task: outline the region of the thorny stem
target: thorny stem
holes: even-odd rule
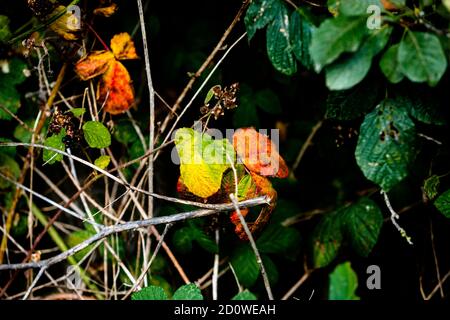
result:
[[[385,203],[391,214],[390,218],[392,222],[396,229],[400,232],[401,236],[405,238],[407,242],[411,245],[413,245],[413,243],[411,239],[407,234],[405,230],[398,224],[397,220],[399,219],[399,215],[396,213],[391,204],[386,192],[385,191],[381,191],[382,195],[383,193]]]

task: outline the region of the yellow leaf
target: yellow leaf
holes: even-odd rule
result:
[[[125,32],[125,33],[116,34],[111,40],[111,48],[113,52],[115,57],[120,60],[131,59],[138,59],[135,48],[134,43],[129,34]]]
[[[108,51],[98,51],[90,54],[86,57],[78,61],[75,66],[75,71],[79,77],[83,80],[88,80],[100,75],[106,72],[109,68],[111,63],[114,62],[114,56],[112,52]]]
[[[235,154],[233,148],[227,139],[217,140],[213,140],[211,136],[202,133],[189,128],[182,128],[177,131],[175,138],[175,143],[181,161],[180,172],[182,181],[189,191],[195,195],[205,199],[216,193],[221,187],[223,173],[230,167],[230,162],[235,162]]]
[[[97,89],[97,99],[100,104],[104,105],[104,110],[112,114],[119,114],[124,112],[130,108],[134,101],[134,91],[131,82],[130,76],[127,70],[123,65],[123,64],[116,60],[112,60],[109,64],[109,67],[100,80]]]
[[[118,8],[117,4],[113,3],[112,4],[106,7],[102,7],[94,9],[93,13],[96,15],[107,17],[109,17],[113,15],[117,10]]]

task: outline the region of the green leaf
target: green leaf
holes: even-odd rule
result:
[[[367,32],[366,23],[366,17],[338,17],[325,20],[313,34],[310,49],[309,51],[314,62],[315,69],[318,73],[327,65],[336,60],[343,52],[354,52],[358,50],[363,39]]]
[[[180,252],[184,254],[188,253],[192,251],[192,246],[193,236],[191,230],[192,229],[188,227],[184,227],[179,229],[174,233],[173,237],[173,241],[175,249]]]
[[[19,166],[15,160],[11,157],[5,153],[0,153],[0,173],[12,180],[15,181],[19,178],[21,170]],[[0,178],[0,189],[5,189],[11,186],[12,184],[8,181],[1,177]]]
[[[167,300],[168,298],[163,288],[158,286],[154,286],[153,285],[143,288],[139,291],[135,292],[131,295],[131,299],[134,300]]]
[[[275,285],[277,284],[279,278],[279,274],[277,266],[275,264],[271,258],[267,255],[262,254],[264,255],[261,255],[262,262],[266,271],[267,275],[270,285],[274,286]]]
[[[345,56],[326,68],[326,81],[327,87],[331,90],[344,90],[352,87],[362,81],[369,71],[371,66],[373,57],[379,53],[385,46],[388,41],[393,27],[385,27],[370,32],[368,37],[357,52]]]
[[[96,233],[89,230],[79,230],[71,233],[67,236],[66,241],[69,247],[73,247],[88,239],[94,235]],[[93,247],[93,245],[89,245],[84,249],[78,252],[74,255],[74,257],[77,261],[81,261],[86,254],[88,254]]]
[[[193,229],[193,236],[195,241],[205,250],[211,253],[217,253],[218,251],[218,247],[216,243],[209,237],[207,235],[204,231],[198,228],[194,228],[196,229]]]
[[[358,300],[360,299],[355,292],[358,286],[358,279],[356,274],[351,267],[350,262],[346,262],[337,266],[334,270],[329,276],[329,300]]]
[[[405,6],[406,4],[406,0],[388,0],[398,8],[401,8]]]
[[[284,227],[279,224],[270,224],[263,232],[256,242],[258,249],[263,253],[273,253],[283,255],[287,255],[291,254],[295,252],[300,243],[300,235],[298,231],[294,228]]]
[[[431,86],[435,86],[444,74],[447,67],[447,61],[445,55],[438,37],[433,34],[424,32],[416,32],[408,31],[402,40],[398,52],[398,58],[402,73],[406,75],[412,82],[427,82]]]
[[[107,155],[102,155],[94,161],[94,164],[101,169],[104,169],[109,165],[110,161],[110,157]]]
[[[4,42],[10,38],[11,34],[9,26],[10,21],[8,17],[3,15],[0,15],[0,43],[3,42]]]
[[[224,171],[230,167],[230,162],[235,163],[235,152],[233,147],[227,139],[215,140],[207,134],[203,134],[190,128],[182,128],[177,130],[175,137],[175,144],[181,161],[180,171],[182,180],[190,192],[199,197],[207,198],[217,192],[221,185],[222,178]]]
[[[367,8],[371,5],[375,5],[381,8],[382,8],[382,6],[379,0],[346,0],[344,1],[340,1],[338,7],[339,9],[339,13],[345,16],[354,16],[367,15]]]
[[[313,63],[311,57],[309,53],[309,47],[311,43],[312,34],[316,30],[315,26],[305,19],[297,9],[291,14],[290,21],[290,30],[289,30],[293,53],[297,59],[302,65],[308,69],[313,69]]]
[[[20,95],[15,86],[21,83],[26,79],[25,73],[26,67],[26,63],[16,57],[10,60],[5,62],[4,61],[5,65],[0,68],[0,105],[8,109],[11,113],[16,114],[20,106]],[[0,109],[0,119],[11,120],[12,116],[1,108]]]
[[[355,153],[356,160],[360,168],[366,177],[380,186],[384,191],[388,192],[391,188],[402,180],[408,175],[410,166],[414,159],[416,154],[415,147],[415,126],[408,114],[407,109],[391,100],[387,99],[382,102],[375,110],[366,116],[361,126],[359,139]]]
[[[256,296],[254,294],[247,290],[245,290],[241,292],[234,296],[231,300],[257,300]]]
[[[10,147],[0,146],[0,153],[3,153],[10,156],[10,157],[14,158],[16,154],[16,148],[14,147]],[[6,143],[11,142],[13,141],[7,138],[0,137],[0,143]]]
[[[65,151],[65,144],[63,143],[63,139],[66,135],[66,131],[63,127],[59,134],[55,134],[49,137],[45,140],[44,145],[50,147],[63,151]],[[43,161],[47,164],[53,164],[62,160],[63,159],[63,155],[54,151],[53,151],[45,149],[43,151]]]
[[[423,190],[425,194],[429,200],[433,200],[437,195],[438,193],[438,189],[440,184],[440,180],[439,176],[435,175],[432,175],[432,176],[428,178],[424,181]]]
[[[84,108],[73,108],[69,110],[76,118],[77,116],[77,118],[82,116],[86,111],[86,109]]]
[[[203,300],[203,297],[200,290],[195,284],[191,283],[191,284],[184,285],[177,289],[173,296],[173,300]]]
[[[86,141],[91,148],[104,148],[108,147],[111,143],[111,137],[110,133],[106,127],[101,123],[97,121],[87,121],[82,127],[84,135]]]
[[[215,90],[219,89],[220,90],[221,90],[221,86],[219,85],[214,85],[216,86],[211,87],[206,96],[204,102],[205,105],[209,103],[209,101],[213,98],[215,94],[214,95]]]
[[[446,123],[445,109],[446,105],[442,106],[440,101],[436,97],[436,96],[432,91],[431,94],[421,91],[419,92],[407,92],[405,95],[399,96],[396,99],[397,103],[405,106],[408,110],[411,116],[418,120],[427,124],[438,125],[445,125]]]
[[[390,47],[383,55],[381,59],[379,64],[381,69],[383,73],[386,77],[391,83],[398,83],[402,81],[404,77],[404,75],[401,70],[401,67],[399,63],[398,57],[399,43]]]
[[[293,53],[293,49],[291,45],[289,21],[289,13],[284,4],[280,3],[276,14],[273,21],[269,25],[267,28],[266,37],[266,45],[268,56],[275,68],[282,73],[288,75],[293,75],[297,70],[297,65]]]
[[[258,91],[255,95],[254,97],[256,105],[257,105],[264,111],[271,114],[278,114],[282,112],[281,105],[280,101],[278,97],[272,90],[268,89],[263,89],[265,90]]]
[[[350,242],[354,250],[360,255],[364,257],[367,257],[377,242],[383,222],[383,217],[380,209],[375,202],[367,198],[362,198],[361,200],[343,209],[343,212],[340,213],[342,221],[341,225],[346,236],[350,237]]]
[[[348,90],[336,91],[331,91],[326,102],[326,119],[351,120],[360,117],[364,115],[375,107],[377,103],[378,96],[380,89],[378,82],[371,82],[363,81],[363,82]]]
[[[445,217],[450,218],[450,189],[449,189],[438,197],[435,201],[434,204],[436,207]]]
[[[245,24],[249,41],[251,40],[258,29],[262,29],[269,23],[273,20],[278,11],[278,6],[280,5],[279,0],[253,0],[247,10],[246,15],[244,19]]]
[[[125,145],[127,145],[139,140],[138,136],[132,124],[127,120],[124,120],[120,121],[115,124],[113,134],[115,139],[119,142]]]
[[[341,231],[341,227],[339,221],[336,217],[336,213],[331,213],[324,216],[315,229],[312,237],[313,251],[313,264],[315,268],[325,267],[333,261],[337,255],[343,240],[343,235]]]
[[[256,281],[259,275],[260,271],[254,252],[248,244],[238,247],[233,253],[231,259],[231,263],[238,279],[240,283],[245,287],[251,287]]]
[[[13,133],[14,138],[20,141],[21,142],[27,143],[31,142],[32,133],[26,129],[26,128],[19,124],[15,129]],[[28,119],[24,120],[24,122],[29,128],[33,128],[34,124],[34,120],[32,119]]]

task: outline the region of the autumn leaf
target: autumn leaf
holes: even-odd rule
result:
[[[131,79],[129,73],[122,63],[116,60],[109,63],[109,67],[102,77],[98,84],[97,91],[97,99],[100,104],[104,105],[104,110],[112,114],[119,114],[129,109],[134,101],[134,90],[131,84]]]
[[[199,132],[188,127],[177,130],[175,137],[175,143],[180,159],[180,172],[183,183],[192,194],[205,199],[218,192],[221,186],[224,172],[230,167],[230,162],[235,162],[235,154],[233,148],[227,139],[214,140],[208,134]]]
[[[70,12],[65,12],[64,14],[52,23],[49,25],[50,29],[66,40],[72,41],[78,39],[77,32],[81,31],[79,28],[80,22],[78,17]],[[55,16],[60,14],[67,9],[65,6],[59,5],[46,19],[50,19]]]
[[[236,151],[243,163],[249,170],[262,176],[271,176],[280,178],[284,178],[288,176],[288,169],[286,164],[282,157],[278,153],[276,145],[266,136],[258,132],[253,128],[241,128],[236,131],[233,136],[233,144]]]
[[[117,4],[113,3],[112,4],[106,7],[101,7],[94,9],[93,13],[96,15],[107,17],[109,17],[113,15],[117,10],[118,8]]]
[[[114,60],[114,54],[110,51],[98,51],[92,53],[78,61],[75,66],[75,71],[80,78],[85,81],[93,78],[103,74],[109,69],[110,65]]]
[[[138,59],[135,48],[134,43],[131,38],[129,34],[125,32],[125,33],[116,34],[111,40],[110,46],[113,53],[116,58],[120,60],[131,59]]]

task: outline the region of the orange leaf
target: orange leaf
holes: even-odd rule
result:
[[[246,167],[251,171],[262,176],[272,176],[280,178],[284,178],[288,176],[288,168],[284,160],[279,154],[275,145],[268,137],[258,132],[253,128],[241,128],[236,131],[233,136],[233,145],[238,155]]]
[[[99,103],[104,104],[104,110],[112,114],[119,114],[128,110],[134,101],[134,91],[131,82],[130,76],[126,68],[118,60],[113,60],[109,65],[109,67],[100,80],[97,89],[97,99]]]
[[[108,51],[98,51],[90,54],[86,57],[78,61],[75,66],[75,71],[82,80],[88,80],[100,75],[106,72],[110,66],[110,65],[114,60],[114,56],[112,52]]]
[[[116,34],[111,40],[111,48],[113,52],[115,57],[120,60],[129,59],[138,59],[133,41],[128,33],[124,32],[125,33]]]
[[[93,13],[96,15],[107,17],[109,17],[113,15],[117,10],[118,8],[117,4],[113,3],[112,4],[106,7],[102,7],[94,9]]]

